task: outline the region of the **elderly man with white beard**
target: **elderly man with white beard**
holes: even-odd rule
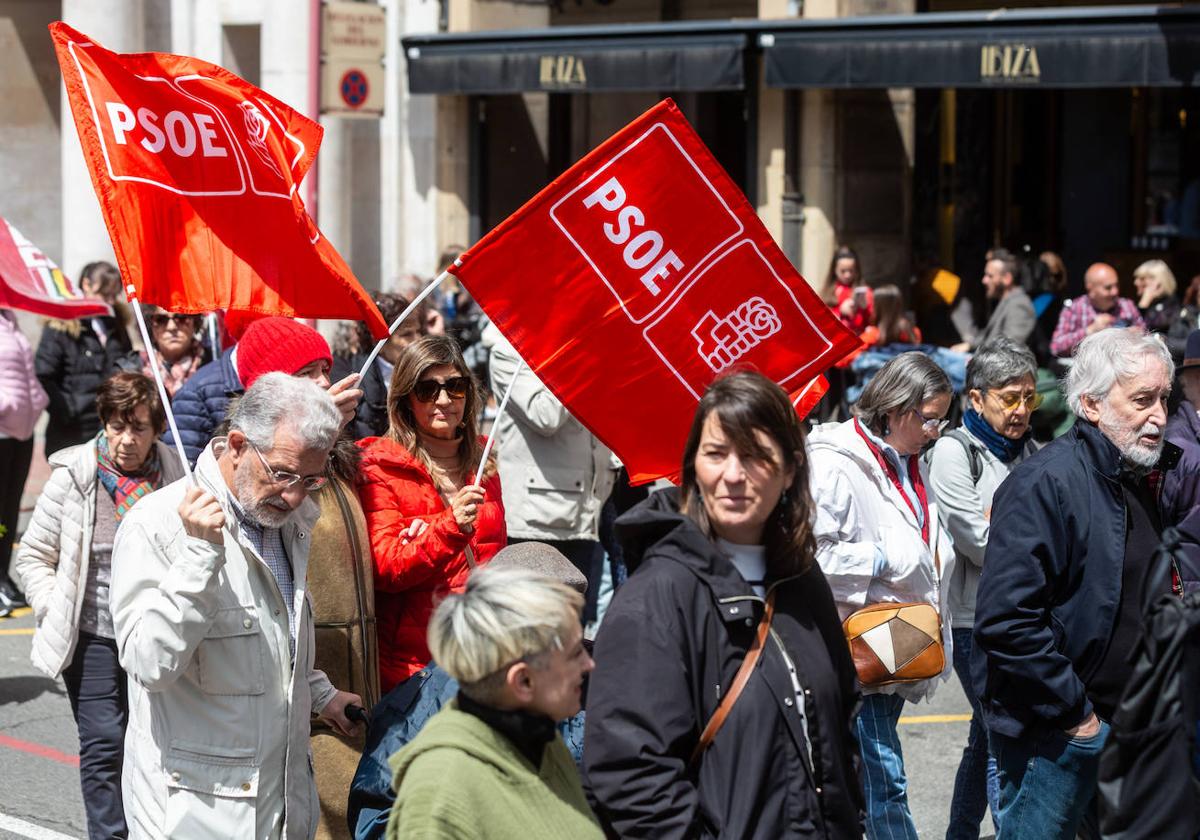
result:
[[[319,506],[307,496],[326,482],[326,462],[343,420],[331,397],[316,382],[271,372],[251,385],[231,416],[228,435],[213,440],[197,459],[195,486],[184,478],[146,497],[125,516],[114,545],[110,602],[120,663],[128,674],[129,714],[122,785],[130,838],[312,838],[319,808],[309,751],[310,716],[315,713],[345,735],[357,728],[345,715],[347,704],[362,704],[359,696],[335,689],[324,673],[314,668],[313,618],[305,584],[309,545]]]
[[[1098,837],[1095,793],[1100,753],[1109,732],[1108,722],[1132,673],[1129,655],[1140,637],[1142,587],[1145,569],[1160,540],[1161,525],[1158,496],[1161,475],[1178,461],[1179,448],[1164,441],[1167,401],[1174,372],[1172,358],[1160,339],[1132,330],[1104,330],[1085,339],[1078,347],[1066,384],[1067,399],[1078,419],[1071,431],[1019,465],[995,494],[989,539],[977,598],[972,673],[999,770],[1001,786],[998,840],[1047,840]]]

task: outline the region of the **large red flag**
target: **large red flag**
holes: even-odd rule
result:
[[[82,317],[113,314],[111,308],[104,300],[84,297],[79,290],[47,256],[8,221],[0,217],[0,308],[18,309],[54,318],[73,319]]]
[[[82,147],[124,280],[135,285],[139,300],[177,312],[201,312],[222,309],[291,316],[365,320],[378,339],[388,333],[378,309],[331,244],[320,233],[305,210],[297,187],[314,160],[323,133],[320,125],[222,68],[197,59],[161,53],[116,54],[59,21],[50,29]]]
[[[819,375],[858,344],[793,268],[740,192],[671,101],[665,100],[620,131],[566,172],[464,254],[453,271],[544,383],[573,414],[624,461],[635,483],[677,474],[687,431],[699,398],[716,375],[737,365],[757,369],[786,388],[803,416],[825,391]]]

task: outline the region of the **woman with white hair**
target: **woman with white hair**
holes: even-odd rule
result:
[[[925,640],[882,625],[868,638],[875,667],[856,653],[855,657],[864,696],[857,723],[866,807],[866,834],[873,840],[918,837],[907,800],[907,785],[897,724],[906,701],[926,700],[949,671],[952,648],[947,592],[955,556],[939,515],[936,491],[929,485],[927,470],[918,454],[943,431],[953,391],[949,378],[927,355],[908,351],[887,362],[866,387],[855,407],[855,417],[842,423],[818,426],[809,437],[817,560],[827,577],[842,621],[862,609],[885,603],[930,605],[939,615],[925,629]],[[945,659],[940,671],[915,680],[908,677],[904,663],[939,644]]]
[[[950,580],[949,593],[953,646],[953,665],[972,710],[969,732],[956,776],[946,839],[978,838],[984,811],[990,804],[994,822],[998,814],[999,785],[995,762],[989,756],[986,728],[970,677],[970,663],[976,594],[990,532],[990,517],[993,495],[1017,465],[1035,450],[1030,429],[1031,417],[1043,400],[1036,386],[1037,362],[1030,348],[1002,335],[981,345],[967,366],[967,385],[970,408],[965,412],[962,426],[943,435],[929,452],[929,483],[941,504],[948,533],[953,537],[956,560]]]
[[[1138,295],[1137,307],[1144,321],[1148,332],[1166,334],[1179,315],[1181,306],[1176,294],[1177,284],[1175,276],[1165,262],[1159,259],[1152,259],[1140,264],[1133,273],[1134,284]]]
[[[594,665],[583,643],[581,622],[582,596],[567,584],[522,568],[480,568],[472,573],[463,592],[450,594],[437,606],[428,628],[428,644],[435,661],[461,685],[456,699],[430,720],[412,742],[393,757],[395,799],[387,830],[387,838],[494,838],[498,840],[586,840],[603,836],[583,792],[575,765],[555,725],[580,711],[584,679]]]

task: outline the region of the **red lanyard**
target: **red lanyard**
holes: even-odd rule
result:
[[[904,490],[897,470],[884,456],[879,448],[862,429],[857,418],[853,420],[855,429],[862,438],[914,516],[918,519],[918,514],[909,496]],[[909,476],[918,498],[924,516],[921,520],[922,539],[930,545],[930,518],[926,491],[920,472],[916,457],[910,457],[908,466]]]

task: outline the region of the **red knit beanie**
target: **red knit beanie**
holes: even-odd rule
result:
[[[237,347],[236,361],[239,378],[247,390],[263,374],[274,372],[294,374],[314,361],[324,360],[332,367],[332,357],[327,341],[316,330],[290,318],[273,316],[260,319],[249,325]]]

